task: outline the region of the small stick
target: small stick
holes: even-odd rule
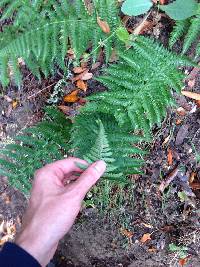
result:
[[[56,84],[58,82],[54,82],[54,83],[40,90],[34,94],[30,96],[27,98],[28,100],[32,98],[37,96],[39,94],[48,89],[52,86]]]
[[[162,182],[159,187],[159,192],[160,190],[163,194],[163,192],[176,177],[179,171],[178,167],[179,166],[175,167],[175,169],[169,174],[167,179]]]

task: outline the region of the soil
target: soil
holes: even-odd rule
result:
[[[200,162],[197,156],[200,152],[200,113],[198,105],[188,98],[174,94],[178,106],[169,109],[166,117],[160,128],[154,127],[154,138],[152,144],[147,147],[151,152],[146,159],[146,165],[144,169],[144,175],[133,175],[131,179],[133,183],[132,187],[125,188],[123,204],[120,209],[114,207],[105,213],[100,212],[96,207],[83,208],[75,225],[60,243],[59,247],[51,266],[62,267],[135,267],[144,266],[148,267],[179,266],[179,253],[169,251],[169,243],[187,247],[187,262],[184,266],[200,267],[200,222],[199,218],[200,212],[200,190],[188,184],[194,176],[194,183],[199,183],[200,177]],[[43,115],[42,109],[46,104],[54,85],[62,77],[58,75],[49,79],[43,78],[40,82],[23,66],[23,85],[19,90],[13,83],[5,90],[0,98],[0,148],[6,143],[25,128],[35,124],[40,121]],[[18,232],[23,214],[27,204],[27,199],[19,192],[9,186],[6,177],[0,177],[0,221],[12,221]],[[160,27],[156,26],[147,34],[157,36],[166,46],[172,23],[165,17],[160,18],[152,17],[159,20]],[[87,95],[105,89],[92,79],[88,84]],[[186,89],[200,92],[200,71],[195,72],[195,84],[191,90],[186,80]],[[142,237],[150,233],[149,241],[142,242]],[[128,27],[133,27],[138,21],[129,21]],[[185,202],[181,198],[181,191],[187,194]],[[70,105],[71,110],[76,114],[76,105]],[[177,111],[178,107],[184,109],[184,115]],[[175,50],[180,51],[180,45],[176,45]],[[189,74],[195,70],[187,69]],[[169,153],[172,158],[169,163]],[[71,90],[72,86],[65,90]],[[171,183],[167,183],[171,177]],[[163,189],[161,194],[161,184]],[[99,69],[94,72],[98,73]]]

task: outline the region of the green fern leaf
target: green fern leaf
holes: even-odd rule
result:
[[[151,127],[155,124],[160,125],[164,116],[166,115],[166,107],[175,104],[170,90],[174,89],[176,92],[180,92],[183,85],[184,74],[176,67],[184,65],[185,59],[170,52],[150,39],[143,37],[138,37],[133,44],[133,48],[126,52],[118,53],[120,57],[120,62],[116,65],[112,65],[104,71],[107,74],[96,79],[102,83],[110,90],[87,97],[91,101],[82,109],[88,112],[101,112],[105,114],[112,114],[121,126],[130,125],[134,129],[138,129],[143,130],[147,137],[149,136]]]
[[[68,121],[66,119],[62,113],[53,108],[47,108],[47,113],[46,120],[40,123],[36,126],[25,130],[22,135],[16,137],[15,140],[16,143],[12,144],[8,144],[2,152],[0,160],[0,173],[8,176],[10,184],[12,185],[26,194],[30,191],[31,185],[31,180],[36,169],[40,168],[44,165],[53,161],[56,160],[62,159],[69,149],[69,135],[71,127],[71,123]]]

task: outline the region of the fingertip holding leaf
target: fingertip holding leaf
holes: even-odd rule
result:
[[[75,165],[82,170],[86,170],[88,167],[88,165],[78,162],[75,162]]]

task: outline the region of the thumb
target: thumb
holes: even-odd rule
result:
[[[106,164],[104,161],[100,160],[90,165],[81,175],[74,183],[73,186],[75,186],[81,198],[83,199],[88,191],[94,186],[101,176],[102,176],[106,169]]]

